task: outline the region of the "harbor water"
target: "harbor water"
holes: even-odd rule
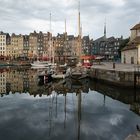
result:
[[[5,68],[0,70],[0,117],[0,140],[69,140],[123,140],[130,134],[136,132],[136,125],[140,125],[140,94],[138,90],[136,91],[118,88],[96,82],[92,80],[87,78],[79,80],[66,79],[62,81],[50,81],[45,77],[41,78],[40,73],[45,70],[41,69],[21,68]]]

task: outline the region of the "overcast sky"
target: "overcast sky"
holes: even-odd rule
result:
[[[66,17],[67,21],[67,30],[68,34],[72,34],[77,35],[78,31],[78,0],[0,0],[0,30],[11,33],[14,32],[18,34],[20,33],[24,34],[28,34],[34,30],[46,32],[50,30],[50,25],[49,27],[50,20],[49,16],[51,11],[52,14],[52,30],[54,35],[59,32],[59,33],[63,33],[65,28],[65,24],[64,23]],[[105,19],[106,17],[107,27],[107,37],[114,36],[119,38],[122,34],[124,37],[128,37],[130,33],[130,28],[134,25],[140,22],[140,0],[81,0],[81,22],[83,30],[83,35],[90,35],[91,38],[95,39],[103,35],[103,31]]]

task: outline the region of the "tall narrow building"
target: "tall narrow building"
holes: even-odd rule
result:
[[[5,56],[6,57],[7,56],[6,49],[6,44],[7,46],[10,42],[10,35],[7,33],[5,33],[1,31],[0,34],[0,54],[1,58],[0,59],[3,58],[3,60]],[[2,56],[3,56],[3,57],[2,58]]]

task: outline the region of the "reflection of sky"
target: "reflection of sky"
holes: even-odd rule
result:
[[[58,139],[69,140],[73,140],[78,138],[78,115],[77,111],[78,105],[78,97],[75,93],[71,93],[67,94],[66,99],[66,119],[65,116],[65,96],[61,95],[56,96],[55,91],[52,96],[44,96],[35,98],[27,93],[25,94],[11,94],[0,99],[0,140],[10,140],[8,139],[17,140],[50,140],[48,139],[54,140]],[[114,100],[108,97],[105,97],[105,104],[104,101],[104,96],[97,92],[91,91],[88,93],[82,93],[82,104],[81,102],[82,111],[80,133],[80,140],[92,140],[90,139],[99,140],[120,140],[125,138],[129,134],[135,131],[135,126],[140,123],[140,117],[135,114],[129,110],[129,106]]]

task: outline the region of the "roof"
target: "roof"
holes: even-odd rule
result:
[[[137,46],[140,45],[140,36],[137,37],[133,40],[127,43],[129,44],[125,45],[127,46],[123,48],[122,51],[130,50],[135,49],[137,49]]]
[[[94,43],[104,41],[106,41],[106,38],[103,36],[99,38],[95,40],[94,39]]]
[[[2,31],[0,31],[0,35],[7,35],[7,33],[5,33]]]
[[[137,24],[132,28],[129,30],[135,30],[140,29],[140,23]]]

